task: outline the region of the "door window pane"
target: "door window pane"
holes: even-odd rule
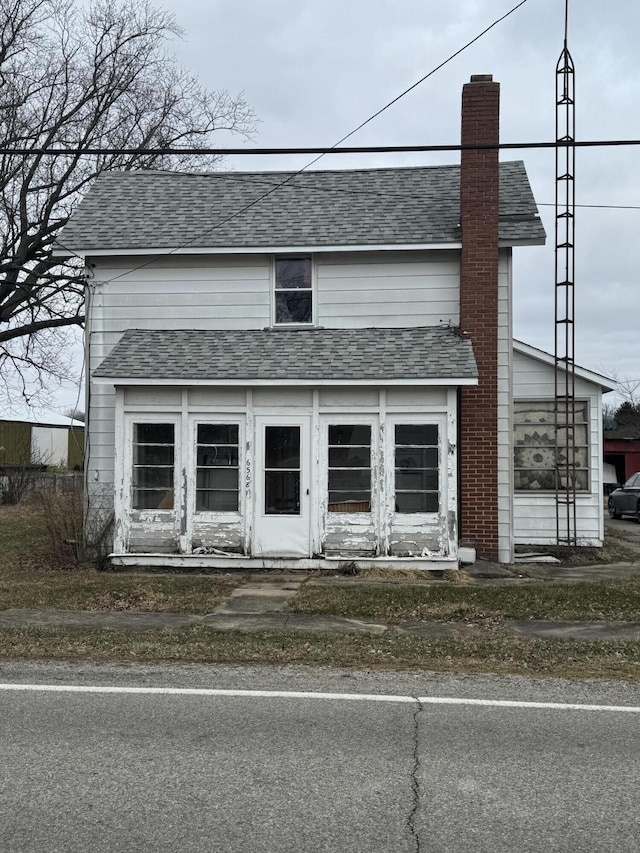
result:
[[[395,512],[400,513],[426,513],[438,511],[440,502],[439,489],[439,429],[437,424],[397,424],[395,428]]]
[[[267,426],[265,442],[265,469],[300,469],[300,427],[293,427]]]
[[[175,430],[174,424],[160,423],[138,423],[133,425],[132,503],[132,509],[154,509],[171,510],[174,506],[174,476]]]
[[[239,508],[239,424],[197,424],[196,512],[237,512]]]
[[[266,426],[265,433],[265,515],[300,515],[300,490],[301,486],[300,457],[300,426]]]
[[[328,512],[371,512],[371,425],[330,425],[328,431]]]

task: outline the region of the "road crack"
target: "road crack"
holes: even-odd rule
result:
[[[416,697],[416,706],[413,715],[413,762],[411,770],[411,791],[412,801],[410,810],[407,819],[407,826],[414,842],[415,849],[416,853],[420,853],[421,849],[420,839],[416,824],[419,805],[419,773],[420,767],[419,744],[419,715],[425,710],[423,704]]]

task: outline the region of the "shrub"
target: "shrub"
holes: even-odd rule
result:
[[[77,565],[85,561],[85,551],[83,543],[83,495],[79,493],[64,495],[52,493],[36,492],[33,499],[42,511],[42,521],[47,539],[49,556],[53,562],[62,567],[70,565]]]

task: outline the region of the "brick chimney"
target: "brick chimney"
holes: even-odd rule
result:
[[[460,326],[471,338],[479,374],[479,386],[461,388],[459,451],[461,462],[460,491],[460,545],[475,547],[478,556],[493,560],[498,560],[498,237],[499,193],[498,149],[488,150],[463,150],[461,154],[461,185],[460,189],[462,245],[460,275]],[[462,145],[498,144],[499,140],[499,84],[489,75],[475,75],[463,86],[461,138]]]

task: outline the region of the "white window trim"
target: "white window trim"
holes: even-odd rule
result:
[[[379,431],[379,419],[376,415],[353,414],[349,411],[341,411],[337,413],[322,413],[321,445],[319,452],[321,481],[319,485],[325,526],[328,520],[333,523],[342,523],[346,520],[352,523],[373,523],[378,518],[381,495],[379,485],[380,452]],[[328,512],[329,498],[329,426],[350,425],[368,425],[371,430],[371,507],[369,512],[355,513]]]
[[[422,523],[426,520],[430,521],[445,513],[448,505],[447,492],[447,467],[446,463],[447,455],[447,423],[445,415],[434,414],[423,416],[419,414],[388,414],[386,420],[386,450],[385,455],[387,460],[386,469],[387,510],[391,519],[409,524]],[[424,513],[403,513],[395,511],[395,425],[434,425],[438,427],[438,481],[439,503],[438,510]]]
[[[246,417],[237,413],[207,415],[201,413],[191,418],[192,422],[189,432],[190,442],[186,455],[188,459],[187,480],[189,511],[192,518],[202,521],[226,521],[243,517],[245,513],[245,494],[243,473],[245,469],[246,427]],[[221,511],[196,510],[197,492],[197,430],[199,424],[228,425],[238,425],[238,510]]]
[[[270,267],[270,323],[271,327],[279,329],[308,329],[318,326],[317,311],[318,300],[317,299],[317,265],[315,256],[311,253],[297,252],[279,253],[272,256]],[[312,321],[305,323],[294,322],[290,323],[276,322],[276,261],[282,259],[288,259],[290,258],[310,259],[311,265],[311,303],[312,305],[311,312]]]
[[[182,465],[181,419],[178,414],[151,413],[145,414],[129,412],[124,417],[124,451],[122,455],[122,464],[124,469],[121,473],[122,491],[122,508],[126,517],[130,517],[135,512],[140,520],[160,514],[163,518],[175,517],[183,501],[183,486],[182,479],[179,475]],[[133,482],[133,466],[134,428],[136,424],[158,424],[160,423],[172,424],[174,428],[174,501],[173,509],[134,509],[132,504]]]

